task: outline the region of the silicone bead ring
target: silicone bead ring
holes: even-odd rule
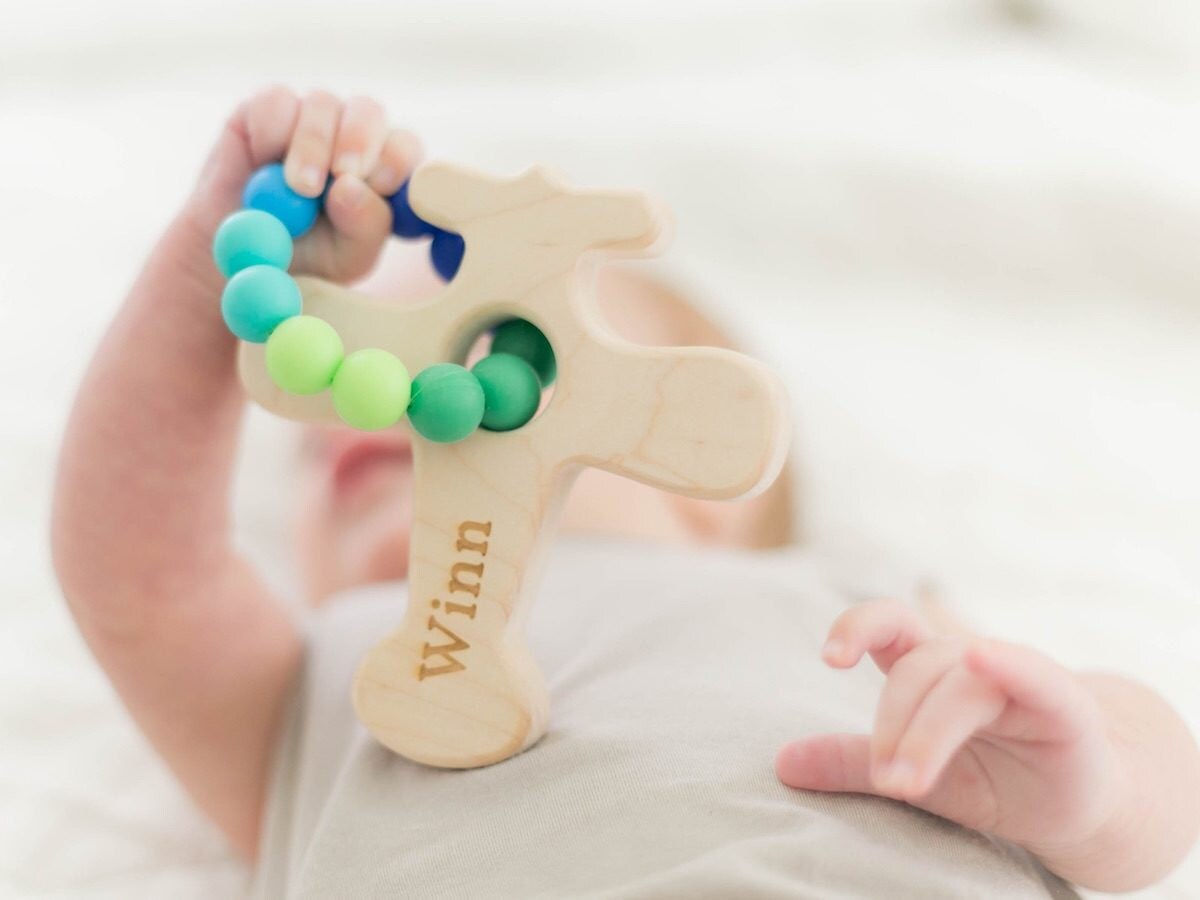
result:
[[[508,320],[496,329],[491,354],[469,370],[449,362],[432,365],[411,379],[402,361],[381,348],[365,348],[346,354],[337,330],[320,318],[302,314],[303,301],[298,287],[286,271],[293,257],[292,239],[312,229],[324,202],[324,193],[318,198],[302,197],[286,184],[281,163],[274,163],[257,170],[247,184],[242,199],[247,208],[232,214],[219,226],[213,241],[214,263],[229,280],[222,295],[222,314],[232,334],[248,342],[265,343],[265,366],[275,385],[291,394],[310,395],[329,390],[335,411],[349,426],[368,431],[391,427],[407,414],[414,429],[427,440],[446,443],[465,439],[479,427],[502,432],[521,427],[537,413],[542,389],[555,379],[554,349],[538,328],[521,319]],[[456,275],[466,250],[463,237],[422,221],[407,203],[407,181],[388,201],[393,213],[393,233],[406,238],[430,237],[430,262],[446,281]]]

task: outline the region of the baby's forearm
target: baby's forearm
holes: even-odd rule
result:
[[[237,344],[224,328],[219,311],[221,281],[208,252],[209,235],[188,210],[171,224],[100,345],[77,396],[62,447],[53,521],[53,542],[57,569],[71,600],[103,601],[106,595],[130,595],[129,589],[149,583],[172,590],[222,560],[228,550],[228,493],[243,403],[233,363]],[[106,619],[124,614],[120,607],[104,609]]]
[[[289,617],[230,546],[229,493],[243,400],[235,368],[236,343],[224,327],[219,310],[221,283],[210,258],[210,225],[187,209],[171,224],[99,347],[78,394],[62,446],[51,536],[56,572],[81,631],[137,722],[197,801],[243,854],[252,855],[271,746],[285,691],[299,660],[299,639]]]
[[[1053,871],[1072,882],[1095,889],[1116,892],[1136,889],[1160,881],[1185,858],[1200,833],[1200,752],[1186,724],[1160,696],[1143,686],[1115,675],[1091,673],[1080,676],[1103,708],[1124,781],[1117,810],[1097,833],[1085,842],[1062,846],[1029,847]]]
[[[52,523],[54,567],[82,632],[136,720],[199,803],[247,856],[254,852],[268,766],[287,691],[300,663],[301,642],[293,620],[233,549],[230,537],[230,487],[244,400],[236,374],[236,345],[219,312],[223,281],[211,257],[211,241],[221,219],[238,208],[246,181],[263,165],[283,160],[290,187],[311,197],[326,186],[322,220],[293,246],[295,271],[349,282],[370,271],[392,226],[387,198],[399,190],[417,155],[414,137],[388,128],[381,108],[364,97],[345,102],[321,90],[302,98],[276,85],[241,102],[220,133],[192,197],[159,243],[97,351],[76,399],[61,452]],[[328,186],[331,160],[344,168]]]

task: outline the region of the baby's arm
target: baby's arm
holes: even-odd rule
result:
[[[236,342],[220,319],[222,278],[211,261],[211,238],[220,219],[240,206],[241,188],[257,166],[286,157],[287,178],[295,190],[313,197],[323,189],[330,166],[339,177],[329,192],[324,217],[311,234],[297,242],[293,269],[348,281],[369,270],[390,230],[390,211],[381,196],[395,192],[414,164],[415,142],[403,132],[386,132],[381,108],[366,99],[343,103],[323,92],[301,99],[276,87],[243,103],[224,128],[192,196],[163,235],[94,356],[74,404],[61,451],[52,522],[55,569],[80,630],[137,722],[197,802],[245,856],[254,853],[270,754],[286,692],[300,657],[300,640],[289,616],[230,544],[229,489],[244,402],[235,369]]]
[[[887,676],[872,735],[823,735],[788,744],[779,754],[776,771],[786,784],[812,790],[857,792],[891,797],[1024,846],[1057,874],[1086,887],[1110,891],[1130,890],[1159,881],[1188,854],[1200,830],[1200,753],[1185,724],[1161,697],[1144,687],[1112,674],[1073,674],[1031,649],[997,642],[935,635],[912,609],[882,601],[857,607],[842,615],[832,628],[823,656],[835,668],[850,668],[868,653]]]

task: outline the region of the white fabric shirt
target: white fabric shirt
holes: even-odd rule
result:
[[[527,628],[533,651],[547,678],[551,701],[550,730],[535,747],[501,764],[470,771],[442,771],[411,763],[377,745],[354,718],[349,698],[354,670],[365,651],[401,618],[405,596],[404,585],[384,585],[336,599],[313,622],[306,664],[277,758],[256,879],[257,896],[270,898],[513,897],[663,898],[668,897],[955,898],[1071,898],[1077,896],[1021,850],[895,802],[871,797],[800,792],[781,785],[773,775],[773,755],[786,740],[809,733],[868,729],[882,677],[870,669],[834,673],[819,661],[824,633],[845,602],[815,561],[795,551],[745,554],[667,548],[614,540],[574,540],[556,545]]]

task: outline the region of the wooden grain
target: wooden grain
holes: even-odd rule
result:
[[[410,600],[401,625],[372,650],[358,670],[353,699],[359,717],[378,740],[399,754],[433,766],[467,768],[498,762],[532,745],[545,731],[549,708],[543,680],[524,643],[521,621],[529,608],[559,509],[577,472],[590,465],[690,497],[718,499],[752,496],[769,486],[782,468],[788,440],[786,401],[780,385],[764,365],[732,351],[709,348],[643,348],[618,340],[599,321],[591,291],[596,257],[645,255],[663,241],[667,218],[644,196],[634,192],[575,190],[538,167],[512,179],[485,176],[442,163],[419,168],[410,185],[410,203],[425,220],[463,235],[467,249],[459,271],[438,298],[414,308],[386,304],[320,280],[299,278],[307,313],[323,317],[337,329],[348,351],[378,346],[397,354],[414,374],[434,362],[462,361],[472,341],[487,327],[513,316],[529,319],[547,335],[556,353],[559,374],[551,401],[539,416],[521,429],[505,433],[478,432],[462,442],[442,446],[414,436],[415,507],[410,562]],[[241,376],[250,397],[272,412],[305,422],[338,424],[328,393],[305,397],[283,393],[265,371],[262,345],[243,344],[240,357]]]

